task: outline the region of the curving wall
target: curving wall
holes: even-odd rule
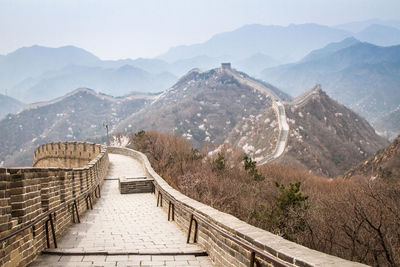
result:
[[[52,143],[40,147],[35,151],[34,166],[54,164],[54,167],[13,168],[9,169],[0,168],[0,239],[36,220],[35,226],[26,229],[0,243],[0,266],[25,266],[32,262],[40,252],[47,247],[44,223],[47,218],[39,219],[57,207],[61,207],[53,218],[57,236],[61,235],[66,228],[73,222],[72,209],[71,205],[62,206],[79,196],[86,196],[88,190],[97,185],[102,185],[108,170],[108,153],[116,153],[130,156],[140,161],[143,165],[148,177],[153,177],[156,190],[155,197],[161,197],[162,208],[167,211],[170,203],[174,204],[175,222],[186,232],[189,226],[191,215],[198,219],[198,244],[204,248],[217,266],[249,266],[251,253],[248,246],[268,255],[273,259],[278,260],[289,266],[365,266],[360,264],[312,250],[250,225],[230,215],[217,210],[187,197],[171,187],[153,170],[147,158],[144,154],[127,148],[103,147],[99,145],[84,143]],[[273,266],[272,260],[263,257],[257,252],[256,259],[264,265]],[[76,204],[80,214],[89,208],[83,199]],[[86,161],[85,165],[78,168],[70,168],[64,167],[76,164],[82,164]],[[234,236],[237,241],[233,241],[225,236]],[[91,190],[92,201],[96,201]],[[190,232],[193,240],[194,232]],[[54,245],[50,238],[50,246]]]
[[[60,142],[56,143],[50,143],[42,145],[37,148],[34,153],[33,164],[34,167],[51,167],[74,168],[82,168],[87,165],[91,161],[96,158],[97,155],[101,153],[102,146],[95,144],[83,142]]]
[[[174,204],[175,222],[186,232],[190,222],[191,215],[194,214],[199,218],[208,223],[208,225],[198,219],[198,237],[197,241],[207,252],[217,266],[249,266],[251,253],[247,248],[239,243],[226,238],[221,231],[234,237],[241,242],[252,246],[256,249],[264,253],[271,255],[273,259],[280,260],[290,266],[366,266],[359,263],[349,261],[313,250],[289,241],[271,233],[248,224],[231,215],[219,211],[211,207],[194,200],[182,194],[167,184],[152,168],[146,156],[140,152],[125,148],[108,147],[109,153],[116,153],[130,156],[140,161],[145,168],[149,177],[154,178],[154,184],[156,189],[155,196],[162,195],[162,208],[168,211],[170,201]],[[274,266],[271,260],[258,256],[255,258],[264,265]],[[220,229],[217,232],[213,227]],[[192,240],[194,232],[192,232]]]
[[[87,143],[67,142],[45,144],[37,148],[34,154],[34,167],[18,168],[0,168],[0,239],[36,220],[34,227],[30,227],[7,239],[0,244],[0,266],[25,266],[32,262],[40,252],[47,247],[45,228],[45,222],[49,217],[40,219],[55,207],[63,207],[51,215],[54,224],[56,235],[59,236],[73,222],[72,205],[65,205],[75,198],[90,195],[90,199],[94,202],[95,198],[92,190],[97,185],[102,186],[108,170],[108,154],[106,148],[100,145]],[[89,208],[84,198],[77,201],[78,213],[83,213]],[[53,246],[53,239],[50,237],[50,245]]]

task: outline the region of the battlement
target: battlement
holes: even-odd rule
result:
[[[16,168],[0,168],[0,239],[4,238],[27,225],[37,221],[33,226],[7,238],[2,242],[0,264],[2,266],[26,266],[34,260],[40,252],[46,248],[48,242],[53,246],[53,240],[46,241],[45,222],[51,218],[56,236],[60,236],[76,218],[72,204],[65,205],[75,198],[83,198],[77,202],[75,212],[81,214],[89,208],[88,196],[91,204],[95,201],[93,190],[97,185],[101,187],[108,170],[109,161],[106,147],[97,144],[70,142],[48,143],[38,147],[34,153],[34,167]],[[49,216],[45,214],[51,212]],[[55,208],[57,211],[52,212]]]
[[[101,153],[102,147],[103,146],[90,143],[82,142],[60,142],[56,143],[48,143],[40,146],[34,151],[33,166],[36,167],[50,167],[73,168],[81,168],[85,166],[98,155]]]
[[[43,167],[0,169],[0,238],[1,266],[26,266],[33,262],[39,253],[48,247],[55,245],[55,239],[49,238],[49,232],[59,236],[76,220],[75,214],[84,212],[90,208],[100,194],[95,189],[102,186],[108,171],[109,160],[108,153],[120,154],[134,158],[143,169],[144,174],[153,184],[157,201],[157,207],[161,207],[177,225],[188,232],[187,242],[197,243],[209,256],[217,266],[251,266],[256,265],[271,266],[365,266],[359,263],[349,261],[304,247],[261,229],[248,224],[231,215],[224,213],[204,204],[189,198],[171,187],[152,168],[146,156],[139,152],[127,148],[111,147],[107,148],[96,144],[68,142],[44,144],[35,151],[34,162],[35,166],[50,164],[54,167]],[[85,166],[73,168],[65,167],[76,164]],[[46,230],[49,220],[51,225],[50,231]],[[78,197],[82,197],[81,201],[75,201]],[[280,109],[278,103],[275,108]]]

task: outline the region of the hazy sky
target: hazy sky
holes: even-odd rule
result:
[[[0,0],[0,54],[6,54],[18,48],[36,44],[53,47],[73,45],[86,49],[103,59],[154,57],[166,51],[173,46],[203,42],[216,33],[232,30],[246,24],[253,23],[283,25],[313,22],[328,25],[334,25],[354,21],[374,18],[387,19],[400,19],[400,0],[236,0],[82,0]]]

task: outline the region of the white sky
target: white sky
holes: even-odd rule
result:
[[[154,57],[166,51],[173,46],[203,42],[216,33],[233,30],[241,26],[254,23],[282,25],[306,23],[311,22],[328,25],[333,25],[374,18],[387,19],[400,19],[400,0],[140,0],[0,0],[0,54],[4,55],[24,46],[39,45],[54,47],[73,45],[86,49],[103,59]]]

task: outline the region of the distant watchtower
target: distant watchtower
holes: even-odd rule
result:
[[[221,63],[222,70],[223,69],[229,69],[230,71],[231,67],[231,63]]]

